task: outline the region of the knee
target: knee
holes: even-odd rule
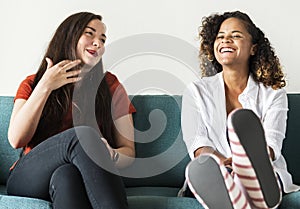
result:
[[[93,128],[89,126],[76,126],[78,127],[74,127],[74,130],[76,135],[78,139],[93,138],[100,138],[100,135],[98,131]]]
[[[78,126],[74,128],[74,129],[76,137],[80,143],[81,146],[86,153],[90,156],[98,153],[102,153],[102,155],[107,152],[109,154],[106,146],[101,139],[101,136],[99,132],[93,128],[88,126]]]
[[[74,165],[70,164],[66,164],[61,166],[56,169],[52,175],[51,180],[50,178],[49,192],[52,199],[56,197],[57,195],[59,196],[63,194],[69,193],[71,191],[76,190],[78,185],[83,184],[82,176],[81,175],[79,171]]]

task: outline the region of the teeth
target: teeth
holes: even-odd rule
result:
[[[233,52],[233,49],[231,48],[222,48],[221,51],[221,53],[226,52]]]

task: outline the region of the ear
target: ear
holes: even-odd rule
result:
[[[257,44],[253,44],[251,48],[250,55],[252,56],[256,54],[257,48]]]

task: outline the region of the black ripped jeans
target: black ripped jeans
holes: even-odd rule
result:
[[[89,127],[83,126],[79,126],[60,133],[46,140],[35,147],[27,154],[19,159],[15,167],[11,172],[7,182],[7,191],[9,195],[16,195],[43,199],[53,202],[54,209],[112,209],[127,209],[128,207],[126,195],[122,179],[118,174],[118,172],[110,158],[109,152],[96,131]]]

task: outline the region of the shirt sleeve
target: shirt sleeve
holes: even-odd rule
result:
[[[288,103],[286,91],[282,89],[278,89],[280,90],[276,90],[271,99],[268,100],[270,103],[262,121],[264,127],[266,140],[268,145],[269,146],[273,149],[275,156],[275,160],[277,160],[281,155],[281,151],[283,143],[285,136],[287,119]]]
[[[17,99],[23,99],[27,100],[30,96],[32,92],[32,86],[35,76],[36,75],[29,75],[31,76],[27,76],[20,84],[17,91],[16,95],[14,99],[14,101]]]
[[[137,111],[131,102],[126,91],[124,87],[119,81],[117,77],[113,74],[107,71],[106,76],[106,80],[110,90],[110,92],[112,96],[112,106],[113,120],[115,120],[119,118],[128,114],[131,114]]]
[[[194,152],[200,147],[207,146],[211,147],[215,149],[214,143],[209,139],[207,129],[203,120],[202,111],[203,107],[201,107],[200,95],[195,84],[191,84],[184,92],[182,98],[182,103],[181,124],[183,136],[183,139],[187,147],[189,154],[192,160],[194,157]]]

